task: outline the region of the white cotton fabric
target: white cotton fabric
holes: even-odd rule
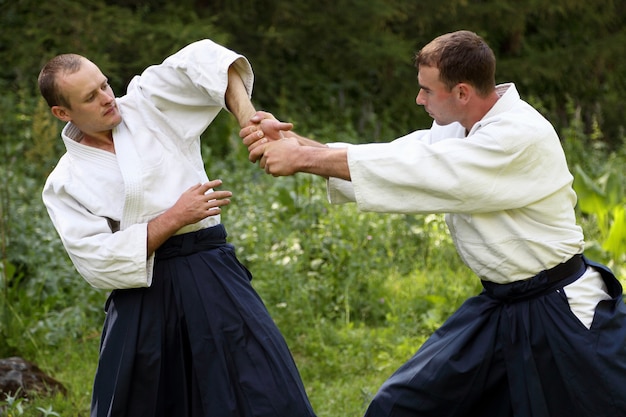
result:
[[[43,190],[43,201],[69,255],[79,273],[94,287],[105,289],[143,287],[151,285],[154,256],[147,257],[147,223],[173,205],[184,191],[195,184],[208,181],[200,152],[200,135],[225,105],[224,95],[228,84],[228,68],[233,63],[244,80],[249,96],[252,92],[253,74],[249,63],[244,57],[209,40],[202,40],[187,46],[158,65],[152,66],[131,81],[126,95],[116,100],[124,121],[112,131],[116,154],[80,144],[82,134],[71,122],[63,129],[62,136],[67,151],[48,178]],[[184,234],[220,223],[220,216],[213,216],[177,231]]]
[[[599,272],[592,267],[588,267],[584,275],[573,283],[562,288],[567,298],[570,308],[582,324],[588,329],[591,327],[594,317],[595,310],[598,303],[603,300],[610,300],[611,296],[608,293],[607,287]]]
[[[542,115],[521,99],[513,83],[497,86],[500,98],[492,109],[467,133],[459,123],[442,126],[434,124],[431,129],[417,131],[391,142],[348,146],[348,160],[352,182],[329,178],[328,193],[331,203],[355,201],[360,209],[366,211],[412,213],[446,213],[446,221],[453,240],[462,259],[481,279],[498,283],[507,283],[532,277],[540,271],[556,266],[584,250],[583,230],[577,225],[574,210],[576,196],[572,188],[573,178],[568,169],[559,138],[551,125]]]

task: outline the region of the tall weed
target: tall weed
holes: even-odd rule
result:
[[[626,271],[626,176],[623,169],[626,164],[626,145],[622,137],[611,142],[624,144],[620,149],[608,150],[602,140],[603,135],[596,122],[591,132],[585,132],[579,109],[569,105],[570,123],[563,131],[563,142],[574,177],[574,188],[578,197],[577,213],[586,234],[586,255],[609,265],[624,282]]]

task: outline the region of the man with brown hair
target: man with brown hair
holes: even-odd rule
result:
[[[435,121],[430,129],[416,131],[389,143],[323,145],[287,130],[284,139],[272,141],[267,134],[277,137],[272,124],[260,119],[268,114],[261,113],[239,133],[250,150],[250,158],[272,175],[290,175],[300,171],[326,177],[331,203],[355,202],[363,211],[414,213],[446,213],[446,221],[460,257],[483,282],[484,292],[466,301],[421,347],[416,354],[383,384],[365,414],[369,417],[450,417],[455,416],[578,417],[626,415],[626,314],[621,285],[609,269],[582,256],[585,239],[575,217],[576,196],[562,147],[553,126],[538,112],[520,98],[514,84],[495,85],[495,55],[480,36],[465,30],[438,36],[416,55],[419,89],[416,100]]]

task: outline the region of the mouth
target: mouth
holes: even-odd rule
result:
[[[111,115],[117,111],[117,108],[114,104],[113,106],[105,111],[103,115],[106,116],[107,116]]]

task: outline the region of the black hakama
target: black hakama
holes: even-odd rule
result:
[[[622,286],[607,268],[578,256],[568,263],[569,271],[563,276],[543,272],[529,280],[502,285],[484,282],[485,289],[481,294],[466,301],[380,389],[366,413],[366,417],[508,417],[603,417],[626,416],[626,307],[622,298]],[[612,299],[599,302],[591,328],[587,329],[572,312],[562,288],[582,275],[589,264],[597,268],[602,275]]]
[[[250,284],[251,276],[247,269],[237,260],[233,246],[226,243],[226,233],[222,224],[211,228],[170,238],[157,252],[152,287],[113,291],[107,302],[107,313],[101,343],[100,357],[94,385],[91,417],[233,417],[272,416],[309,417],[314,415],[299,375],[287,345],[260,298]]]

